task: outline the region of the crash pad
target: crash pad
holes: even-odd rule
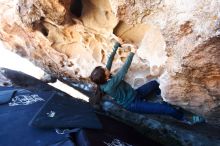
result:
[[[30,121],[30,125],[40,128],[84,128],[101,129],[102,127],[101,123],[100,122],[95,114],[94,110],[89,103],[80,99],[74,98],[65,94],[64,95],[58,94],[56,94],[50,98],[42,107],[36,114],[32,120]]]
[[[44,92],[46,91],[38,92],[32,92],[28,90],[24,89],[20,89],[22,90],[17,90],[14,96],[9,103],[4,104],[0,105],[0,140],[0,146],[14,146],[12,145],[21,146],[35,146],[52,145],[60,141],[64,141],[68,140],[65,136],[65,135],[58,134],[54,129],[41,129],[29,126],[28,125],[29,121],[33,118],[33,116],[39,109],[47,100],[49,98],[54,95],[54,92],[50,91]],[[13,90],[13,86],[11,89]]]

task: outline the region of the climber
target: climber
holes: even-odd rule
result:
[[[194,121],[190,121],[186,119],[181,111],[176,109],[170,105],[166,103],[154,103],[145,101],[144,98],[148,95],[153,92],[160,95],[159,83],[155,80],[149,82],[136,89],[133,89],[130,84],[124,81],[125,76],[129,68],[132,61],[133,57],[137,50],[137,46],[133,46],[130,53],[127,58],[126,61],[122,67],[115,75],[111,75],[110,71],[114,57],[118,48],[121,47],[120,43],[115,43],[112,54],[111,53],[107,62],[106,68],[100,67],[102,66],[97,66],[92,72],[90,76],[91,81],[97,84],[97,89],[96,94],[94,98],[90,98],[90,103],[94,105],[95,104],[99,104],[102,99],[103,93],[104,93],[112,97],[117,104],[129,111],[142,114],[155,114],[168,115],[172,117],[185,123],[191,124],[197,122],[201,122],[201,117],[193,117]]]

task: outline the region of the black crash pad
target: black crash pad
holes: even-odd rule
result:
[[[100,114],[97,115],[101,122],[103,126],[103,129],[82,129],[77,133],[72,133],[70,134],[74,140],[75,139],[76,139],[75,143],[78,145],[89,146],[138,146],[162,146],[161,144],[154,141],[142,135],[133,128],[121,122],[107,116]]]
[[[101,124],[95,114],[93,109],[88,102],[82,101],[81,99],[77,99],[70,96],[66,96],[61,94],[55,94],[54,96],[50,98],[46,104],[38,111],[32,120],[31,119],[30,125],[41,128],[87,128],[98,129],[102,128]]]
[[[34,127],[28,126],[29,121],[31,120],[33,116],[45,102],[47,99],[54,95],[54,93],[49,91],[45,92],[41,91],[43,92],[34,93],[24,89],[22,90],[17,90],[14,96],[9,103],[4,104],[0,105],[0,146],[37,146],[52,145],[58,142],[63,141],[68,141],[68,139],[63,135],[57,134],[55,130],[53,129],[39,129]],[[2,89],[0,92],[4,90],[1,88]],[[10,88],[13,89],[13,87]]]
[[[4,87],[0,86],[0,104],[4,104],[10,102],[10,101],[15,94],[15,92],[18,90],[16,88],[10,87]]]

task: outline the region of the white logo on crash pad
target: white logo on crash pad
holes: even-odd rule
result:
[[[109,142],[104,142],[105,145],[110,146],[133,146],[129,144],[122,141],[118,139],[114,139],[112,142],[108,143]]]
[[[29,105],[40,101],[44,101],[44,99],[43,99],[36,94],[31,94],[33,95],[21,95],[15,96],[9,104],[9,106],[26,105]]]

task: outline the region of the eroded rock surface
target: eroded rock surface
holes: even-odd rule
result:
[[[206,116],[211,123],[220,124],[219,118],[220,102],[220,57],[219,38],[220,2],[217,0],[154,0],[156,1],[144,0],[137,1],[131,0],[110,0],[106,1],[98,0],[83,0],[77,3],[75,0],[40,0],[26,1],[22,0],[12,1],[1,0],[0,19],[0,38],[8,49],[27,58],[54,76],[62,77],[64,76],[76,79],[86,80],[95,66],[100,65],[104,66],[113,45],[113,33],[127,42],[137,44],[140,48],[135,56],[126,80],[131,83],[135,88],[151,79],[156,78],[160,76],[162,95],[164,100],[172,104],[180,106],[195,113]],[[123,63],[130,50],[124,48],[119,50],[115,58],[113,68],[114,73]]]

